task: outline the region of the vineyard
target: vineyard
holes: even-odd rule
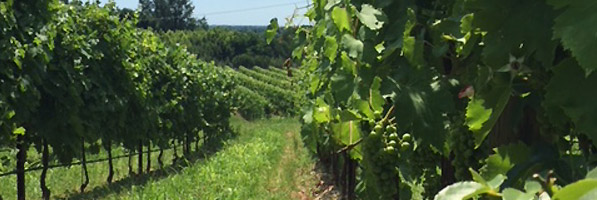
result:
[[[590,0],[446,0],[372,0],[314,0],[305,15],[312,24],[285,30],[295,30],[295,50],[283,66],[219,66],[213,61],[201,60],[178,41],[189,43],[208,33],[163,33],[137,27],[138,13],[122,16],[113,2],[105,4],[46,0],[0,0],[0,182],[9,184],[0,185],[0,199],[99,198],[90,188],[139,181],[143,177],[167,176],[168,172],[190,167],[182,175],[188,186],[227,188],[240,196],[217,192],[203,194],[190,189],[170,188],[175,194],[185,190],[190,198],[288,198],[293,188],[283,187],[284,194],[253,195],[205,178],[217,176],[194,167],[204,167],[229,184],[238,185],[227,174],[243,174],[239,179],[264,194],[272,191],[258,187],[257,180],[270,181],[266,176],[274,163],[309,167],[309,160],[299,153],[301,148],[309,151],[331,179],[342,199],[555,199],[597,199],[597,91],[596,58],[597,46],[597,2]],[[287,39],[288,35],[276,36],[282,30],[273,19],[264,36],[267,42]],[[81,178],[76,195],[59,186],[64,178]],[[299,146],[292,136],[297,117],[301,124]],[[157,198],[184,198],[171,194],[154,192]],[[240,118],[244,120],[236,130],[230,122]],[[276,177],[301,177],[295,174],[284,176],[278,168]],[[151,184],[146,187],[159,192],[161,186]],[[208,160],[204,166],[194,163],[198,159]],[[294,174],[306,170],[291,168]],[[285,178],[284,184],[296,187]]]

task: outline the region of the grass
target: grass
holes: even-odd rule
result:
[[[199,161],[190,167],[183,169],[180,173],[172,175],[165,179],[151,181],[144,185],[106,196],[107,199],[296,199],[297,189],[302,185],[313,183],[307,174],[312,168],[313,162],[303,147],[298,137],[299,124],[294,119],[271,119],[252,122],[248,122],[235,118],[233,124],[241,127],[239,136],[225,145],[223,149],[208,159]]]
[[[317,182],[310,174],[314,166],[313,161],[299,139],[299,123],[293,119],[276,118],[249,122],[242,119],[233,117],[231,123],[240,130],[238,137],[230,140],[217,152],[212,155],[202,155],[192,158],[187,162],[180,165],[171,165],[172,150],[166,151],[164,155],[164,160],[169,167],[140,176],[128,176],[128,158],[115,160],[115,183],[108,185],[105,180],[107,175],[107,162],[88,165],[91,182],[86,192],[81,194],[77,190],[82,181],[80,165],[67,168],[58,168],[49,170],[47,179],[53,198],[60,199],[299,199],[305,194],[310,194],[309,188]],[[39,187],[39,176],[41,171],[27,173],[27,197],[34,199],[41,197],[41,191]],[[14,176],[0,178],[0,193],[6,199],[16,199],[16,184]],[[152,168],[158,168],[156,152],[152,156]]]
[[[52,193],[52,198],[68,198],[73,195],[78,193],[79,187],[83,182],[82,169],[80,165],[74,165],[70,167],[61,167],[48,170],[46,181],[48,186]],[[87,165],[89,174],[90,182],[86,189],[88,191],[94,190],[105,185],[108,173],[108,161],[100,162]],[[36,199],[41,198],[41,189],[39,185],[41,170],[26,172],[26,194],[29,199]],[[6,199],[16,199],[16,176],[12,175],[0,178],[0,195]],[[120,158],[113,161],[115,171],[113,181],[119,181],[131,179],[128,173],[128,158]],[[167,166],[172,165],[173,154],[173,150],[165,150],[163,157],[164,164]],[[158,152],[151,153],[152,159],[152,171],[160,167],[157,160]],[[115,148],[112,155],[123,155],[128,154],[122,148]],[[90,156],[88,160],[107,157],[106,153],[103,152],[97,155]],[[137,173],[137,160],[138,156],[133,156],[132,164],[134,172]],[[30,157],[35,157],[37,153],[34,149],[28,150],[28,161],[33,159]],[[182,148],[179,146],[178,151],[179,157],[182,153]],[[144,154],[144,169],[146,166],[146,154]]]

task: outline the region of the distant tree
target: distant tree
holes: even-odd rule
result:
[[[123,19],[128,17],[129,19],[134,16],[135,11],[131,9],[127,8],[122,8],[124,9],[120,9],[118,10],[119,14],[119,16],[122,20]]]
[[[207,23],[205,18],[199,19],[193,18],[192,15],[194,8],[190,0],[139,0],[141,10],[140,15],[139,27],[146,28],[152,27],[154,29],[163,31],[174,30],[193,30],[198,28],[207,29]]]

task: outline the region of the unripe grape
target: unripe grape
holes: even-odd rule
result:
[[[391,133],[388,138],[391,140],[398,140],[398,135],[395,133]]]
[[[393,146],[387,146],[389,147],[385,147],[384,150],[386,153],[394,153],[395,150]]]
[[[397,143],[395,142],[397,141],[392,140],[388,141],[387,145],[391,147],[396,147]]]
[[[378,135],[375,131],[371,131],[369,135],[370,137],[374,137],[374,138],[378,136]]]
[[[390,125],[386,126],[386,131],[392,133],[396,132],[397,130],[395,126],[393,125]]]
[[[374,128],[374,131],[380,134],[381,134],[381,133],[383,130],[383,126],[382,126],[378,124],[378,126],[377,124]]]
[[[382,114],[382,112],[380,111],[374,111],[374,116],[376,119],[380,119]]]
[[[411,144],[407,142],[402,142],[400,148],[400,149],[402,152],[406,151],[410,149]]]
[[[412,141],[412,138],[410,134],[409,133],[405,133],[402,137],[402,140],[406,142],[408,142]]]

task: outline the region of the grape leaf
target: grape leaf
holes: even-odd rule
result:
[[[473,0],[467,2],[466,7],[475,12],[473,21],[473,25],[479,28],[483,31],[487,31],[484,41],[485,46],[483,53],[484,63],[496,69],[508,63],[510,54],[515,55],[519,57],[524,55],[526,57],[535,56],[545,66],[551,66],[557,42],[552,39],[552,34],[553,17],[556,15],[552,8],[543,1],[496,0]]]
[[[554,8],[563,10],[561,14],[555,18],[555,23],[553,27],[553,37],[561,39],[562,43],[565,48],[570,50],[580,65],[585,71],[587,75],[591,74],[597,67],[597,57],[594,56],[594,52],[597,52],[597,25],[597,13],[593,11],[597,10],[597,1],[591,0],[572,0],[568,1],[554,0],[548,0],[548,3],[555,7]]]
[[[379,111],[379,112],[383,111],[383,106],[385,103],[385,101],[380,92],[381,83],[382,79],[378,77],[375,77],[371,86],[370,90],[370,94],[369,100],[370,98],[370,104],[371,108],[375,111]]]
[[[26,131],[26,129],[22,127],[18,127],[20,128],[15,128],[17,129],[13,130],[13,134],[18,135],[25,135]]]
[[[503,190],[502,193],[503,200],[527,200],[534,199],[535,195],[531,193],[525,193],[519,190],[511,188],[507,188]]]
[[[480,169],[480,174],[486,179],[490,179],[499,175],[508,173],[508,172],[515,165],[519,163],[525,162],[530,156],[530,150],[522,143],[517,143],[499,147],[494,149],[495,154],[489,156],[485,161],[486,164]]]
[[[331,17],[334,23],[340,32],[345,31],[345,30],[350,32],[351,31],[350,27],[350,23],[347,12],[345,8],[335,7],[334,7],[331,13]]]
[[[482,194],[491,190],[487,187],[479,183],[470,181],[465,182],[461,182],[455,183],[443,189],[435,196],[434,200],[462,200],[470,198],[476,195]]]
[[[337,55],[338,44],[335,38],[334,37],[326,36],[325,39],[324,51],[324,55],[332,62],[334,61]]]
[[[379,10],[368,4],[363,4],[360,12],[357,13],[357,16],[363,24],[367,27],[372,30],[377,30],[383,27],[384,21],[381,21],[384,17],[383,13]]]
[[[478,92],[470,103],[474,104],[467,107],[466,116],[466,125],[469,126],[469,130],[473,132],[475,139],[475,148],[479,147],[490,132],[506,106],[510,98],[512,90],[511,83],[507,74],[503,73],[494,77],[486,88]],[[479,106],[479,104],[483,104],[483,106]],[[489,118],[486,117],[490,114]]]
[[[597,179],[597,168],[595,168],[593,169],[587,173],[586,178],[589,179]]]
[[[325,103],[322,98],[318,98],[317,101],[315,109],[313,113],[313,118],[316,122],[317,123],[325,123],[331,121],[330,106]]]
[[[597,198],[597,180],[593,179],[585,179],[576,182],[572,184],[566,186],[560,190],[555,193],[552,199],[555,200],[588,200]]]
[[[466,109],[466,120],[465,124],[469,127],[469,130],[474,131],[479,131],[483,127],[483,123],[485,123],[490,117],[492,113],[492,109],[490,108],[485,108],[484,105],[485,101],[482,99],[477,98],[473,98],[468,104],[467,108]]]
[[[364,45],[360,40],[354,38],[352,35],[348,34],[344,34],[342,38],[342,46],[348,50],[348,55],[353,58],[357,58],[358,56],[362,54]]]
[[[274,18],[270,20],[270,24],[269,24],[267,29],[266,32],[266,38],[267,44],[270,44],[272,40],[273,40],[277,33],[279,28],[278,22],[277,18]]]
[[[586,134],[594,143],[597,142],[597,123],[593,120],[597,118],[597,93],[593,90],[589,89],[597,85],[597,75],[593,74],[585,78],[585,72],[578,64],[575,59],[570,58],[563,61],[557,66],[553,70],[554,75],[546,87],[546,91],[544,105],[547,110],[557,108],[562,109],[564,114],[569,117],[579,131]]]

